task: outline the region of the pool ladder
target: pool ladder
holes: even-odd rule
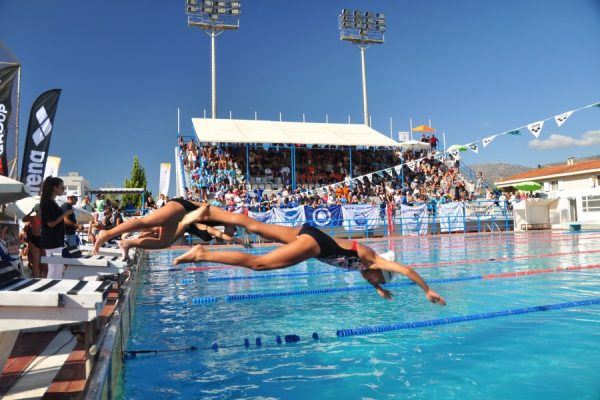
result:
[[[492,223],[486,223],[485,225],[489,231],[493,234],[494,234],[496,230],[501,235],[502,235],[502,231],[498,225],[495,221],[490,222]],[[493,228],[495,227],[496,229]]]

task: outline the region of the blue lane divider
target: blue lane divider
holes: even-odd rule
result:
[[[208,297],[203,297],[193,298],[192,300],[192,304],[210,304],[215,303],[217,302],[217,298],[213,296],[206,296]]]
[[[398,330],[417,328],[457,323],[475,320],[496,318],[514,315],[561,309],[600,304],[600,298],[593,298],[593,299],[535,306],[531,307],[467,315],[413,322],[409,322],[385,325],[361,327],[357,328],[337,330],[336,335],[339,337],[362,335]]]
[[[303,290],[280,292],[241,294],[229,295],[224,298],[225,301],[230,302],[252,300],[277,297],[282,297],[325,294],[341,292],[350,292],[372,290],[374,286],[368,285],[363,285],[361,286],[355,286],[332,288],[328,288],[307,290]],[[481,280],[483,276],[477,275],[479,276],[473,276],[431,280],[426,281],[431,284],[440,283],[445,283],[465,281],[476,280]],[[411,281],[406,281],[404,282],[392,283],[384,285],[387,289],[388,288],[416,285]]]
[[[125,360],[131,360],[137,358],[137,354],[153,354],[155,355],[167,353],[185,352],[197,350],[211,350],[217,353],[220,348],[236,348],[243,347],[247,349],[251,347],[250,341],[247,337],[243,339],[243,344],[234,344],[224,345],[217,342],[212,343],[210,346],[191,346],[183,348],[169,349],[149,349],[127,350],[123,351]],[[300,336],[295,334],[284,335],[284,339],[282,339],[280,335],[276,335],[275,342],[278,346],[284,343],[296,343],[301,341]],[[273,347],[268,344],[263,342],[261,337],[256,337],[255,342],[256,348],[269,347]],[[320,338],[318,332],[313,332],[311,337],[314,341],[318,341]]]
[[[241,276],[219,277],[210,277],[206,280],[209,282],[234,281],[243,280],[255,280],[276,278],[293,277],[313,276],[322,275],[327,275],[354,272],[350,270],[343,270],[338,270],[328,271],[306,272],[291,273],[271,274],[265,274],[255,275]]]

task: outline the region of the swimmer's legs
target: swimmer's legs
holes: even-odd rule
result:
[[[320,251],[319,247],[313,239],[307,236],[302,236],[293,242],[278,248],[271,252],[264,255],[254,255],[242,252],[236,252],[208,251],[201,245],[196,246],[186,253],[176,258],[174,264],[180,264],[184,263],[206,261],[238,266],[247,268],[258,271],[284,268],[291,266],[318,255]]]
[[[244,227],[249,232],[257,234],[266,239],[286,244],[295,241],[300,229],[299,227],[287,227],[278,225],[262,223],[245,215],[230,213],[216,207],[207,207],[210,211],[203,217],[205,221],[215,221]],[[192,213],[201,213],[198,209]]]

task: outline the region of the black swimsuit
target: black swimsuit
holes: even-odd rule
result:
[[[304,224],[299,232],[298,236],[305,234],[311,236],[317,243],[320,249],[320,253],[317,257],[320,261],[336,267],[353,270],[364,270],[369,268],[360,259],[357,249],[357,243],[354,241],[352,249],[345,249],[339,246],[335,240],[328,235],[318,229],[307,224]]]
[[[175,202],[183,206],[186,212],[187,213],[195,210],[199,208],[200,207],[191,202],[182,198],[175,198],[168,201],[171,202]]]
[[[197,237],[206,242],[210,242],[213,238],[213,236],[208,233],[207,230],[202,230],[197,228],[195,224],[191,224],[187,229],[187,233],[188,233]]]

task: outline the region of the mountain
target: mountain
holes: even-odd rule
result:
[[[487,163],[485,164],[470,164],[469,166],[473,171],[477,172],[481,171],[486,181],[492,184],[495,182],[507,177],[520,173],[531,170],[533,168],[520,165],[501,163]]]

